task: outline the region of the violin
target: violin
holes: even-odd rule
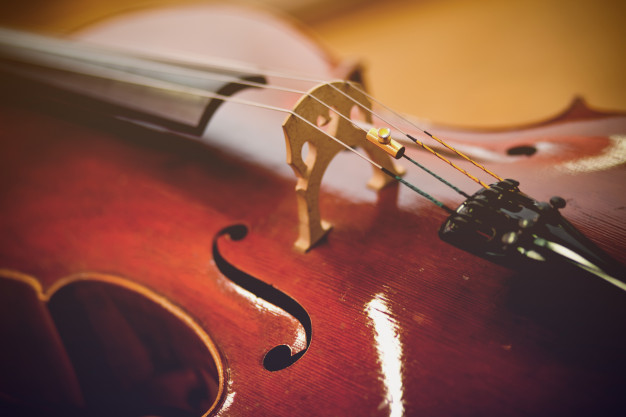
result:
[[[257,11],[219,6],[191,6],[119,16],[64,39],[0,30],[1,109],[0,324],[0,408],[5,415],[256,416],[569,415],[623,415],[624,357],[626,231],[623,182],[626,171],[626,115],[592,110],[580,99],[559,117],[522,128],[485,132],[422,125],[380,103],[363,88],[359,66],[341,64],[291,24]]]

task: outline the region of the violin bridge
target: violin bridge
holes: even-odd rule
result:
[[[405,169],[393,164],[390,154],[400,158],[403,148],[386,142],[386,131],[375,130],[367,133],[350,122],[351,109],[359,103],[367,109],[371,110],[371,104],[365,95],[346,82],[337,81],[320,85],[311,90],[299,100],[293,111],[285,120],[283,124],[287,150],[287,162],[292,168],[297,178],[296,191],[299,221],[299,234],[294,246],[300,252],[307,252],[330,231],[332,225],[321,218],[319,207],[319,194],[322,178],[329,164],[338,153],[346,148],[331,138],[331,136],[340,140],[349,147],[361,147],[371,160],[396,175],[404,175]],[[373,174],[367,186],[378,191],[394,180],[373,166]],[[304,144],[308,144],[309,150],[305,160],[301,154]],[[371,112],[365,111],[365,122],[372,123]],[[331,109],[326,103],[332,103]],[[396,146],[395,151],[388,151]],[[368,133],[373,136],[367,139]]]

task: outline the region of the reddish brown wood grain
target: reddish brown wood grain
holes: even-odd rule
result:
[[[212,338],[225,383],[214,414],[223,416],[474,415],[623,415],[622,390],[625,382],[624,295],[601,281],[556,271],[511,271],[455,249],[436,238],[445,213],[404,189],[390,187],[376,194],[363,190],[368,172],[356,158],[341,154],[328,176],[332,177],[320,196],[322,215],[335,225],[327,239],[306,255],[291,249],[297,234],[295,180],[258,161],[218,148],[218,138],[206,144],[148,130],[53,102],[19,99],[7,90],[0,111],[0,269],[34,276],[46,291],[63,279],[83,273],[109,274],[144,286],[182,309]],[[626,263],[626,227],[624,221],[624,164],[578,172],[573,164],[593,158],[622,158],[626,118],[618,115],[603,117],[578,111],[576,118],[563,117],[552,123],[514,131],[483,133],[439,129],[437,133],[463,146],[491,151],[490,169],[519,180],[523,191],[543,201],[558,193],[569,203],[562,213],[621,263]],[[215,237],[223,228],[243,223],[250,232],[239,242],[219,237],[218,250],[229,263],[296,299],[312,319],[312,342],[306,354],[292,366],[272,373],[261,365],[267,350],[284,343],[303,349],[304,331],[296,319],[237,286],[217,269],[211,252]],[[462,200],[421,174],[413,172],[407,177],[453,207]],[[506,156],[507,148],[533,145],[538,151],[532,156]],[[452,178],[471,192],[477,187],[453,174]],[[267,123],[246,112],[246,123]],[[411,148],[423,161],[432,162],[432,158]],[[271,139],[251,136],[251,141]]]
[[[3,145],[1,267],[34,275],[46,287],[63,277],[80,272],[99,271],[123,277],[149,287],[183,308],[205,328],[218,346],[227,370],[226,405],[221,414],[289,415],[296,406],[302,415],[389,414],[384,379],[376,349],[375,331],[365,308],[376,297],[387,302],[402,345],[402,401],[406,415],[583,414],[617,405],[616,391],[624,378],[614,367],[621,338],[614,340],[601,332],[618,330],[625,316],[610,319],[598,305],[613,301],[614,289],[585,283],[572,291],[564,278],[557,289],[455,250],[434,237],[444,216],[423,203],[408,209],[394,207],[397,189],[384,189],[377,203],[354,203],[337,194],[323,193],[322,211],[336,225],[325,243],[304,256],[290,249],[296,234],[295,200],[291,182],[198,143],[115,124],[99,133],[93,125],[53,119],[50,115],[6,106],[2,109]],[[211,241],[221,228],[241,222],[251,229],[244,240],[218,242],[224,257],[241,269],[291,295],[309,312],[314,326],[311,348],[301,360],[286,370],[270,373],[261,366],[264,353],[276,344],[293,342],[303,331],[292,318],[269,309],[265,303],[234,288],[211,262]],[[624,227],[613,220],[622,195],[614,193],[589,203],[598,183],[624,173],[622,167],[611,172],[569,177],[554,175],[548,185],[564,191],[572,207],[565,212],[617,257],[623,260]],[[516,176],[533,192],[545,189],[544,175],[531,175],[532,157],[515,166]],[[605,322],[579,323],[580,311],[597,310],[591,318]],[[586,222],[595,218],[606,219],[592,225]]]

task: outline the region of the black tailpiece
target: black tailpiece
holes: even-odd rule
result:
[[[565,206],[565,200],[559,197],[550,198],[550,203],[540,202],[520,192],[517,181],[508,179],[480,190],[465,201],[444,223],[438,232],[442,240],[469,252],[508,267],[518,268],[534,264],[567,262],[599,277],[626,291],[625,268],[595,245],[562,216],[558,209]]]

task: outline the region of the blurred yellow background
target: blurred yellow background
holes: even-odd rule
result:
[[[252,0],[239,2],[279,10],[304,22],[332,52],[341,57],[360,59],[365,64],[367,84],[374,95],[398,110],[440,123],[463,126],[492,127],[518,125],[547,118],[565,108],[575,95],[583,96],[593,108],[626,111],[626,0],[395,0],[383,1],[351,0],[341,1],[319,0]],[[194,2],[183,0],[27,0],[9,3],[3,0],[0,24],[47,32],[68,32],[100,19],[131,9]]]

